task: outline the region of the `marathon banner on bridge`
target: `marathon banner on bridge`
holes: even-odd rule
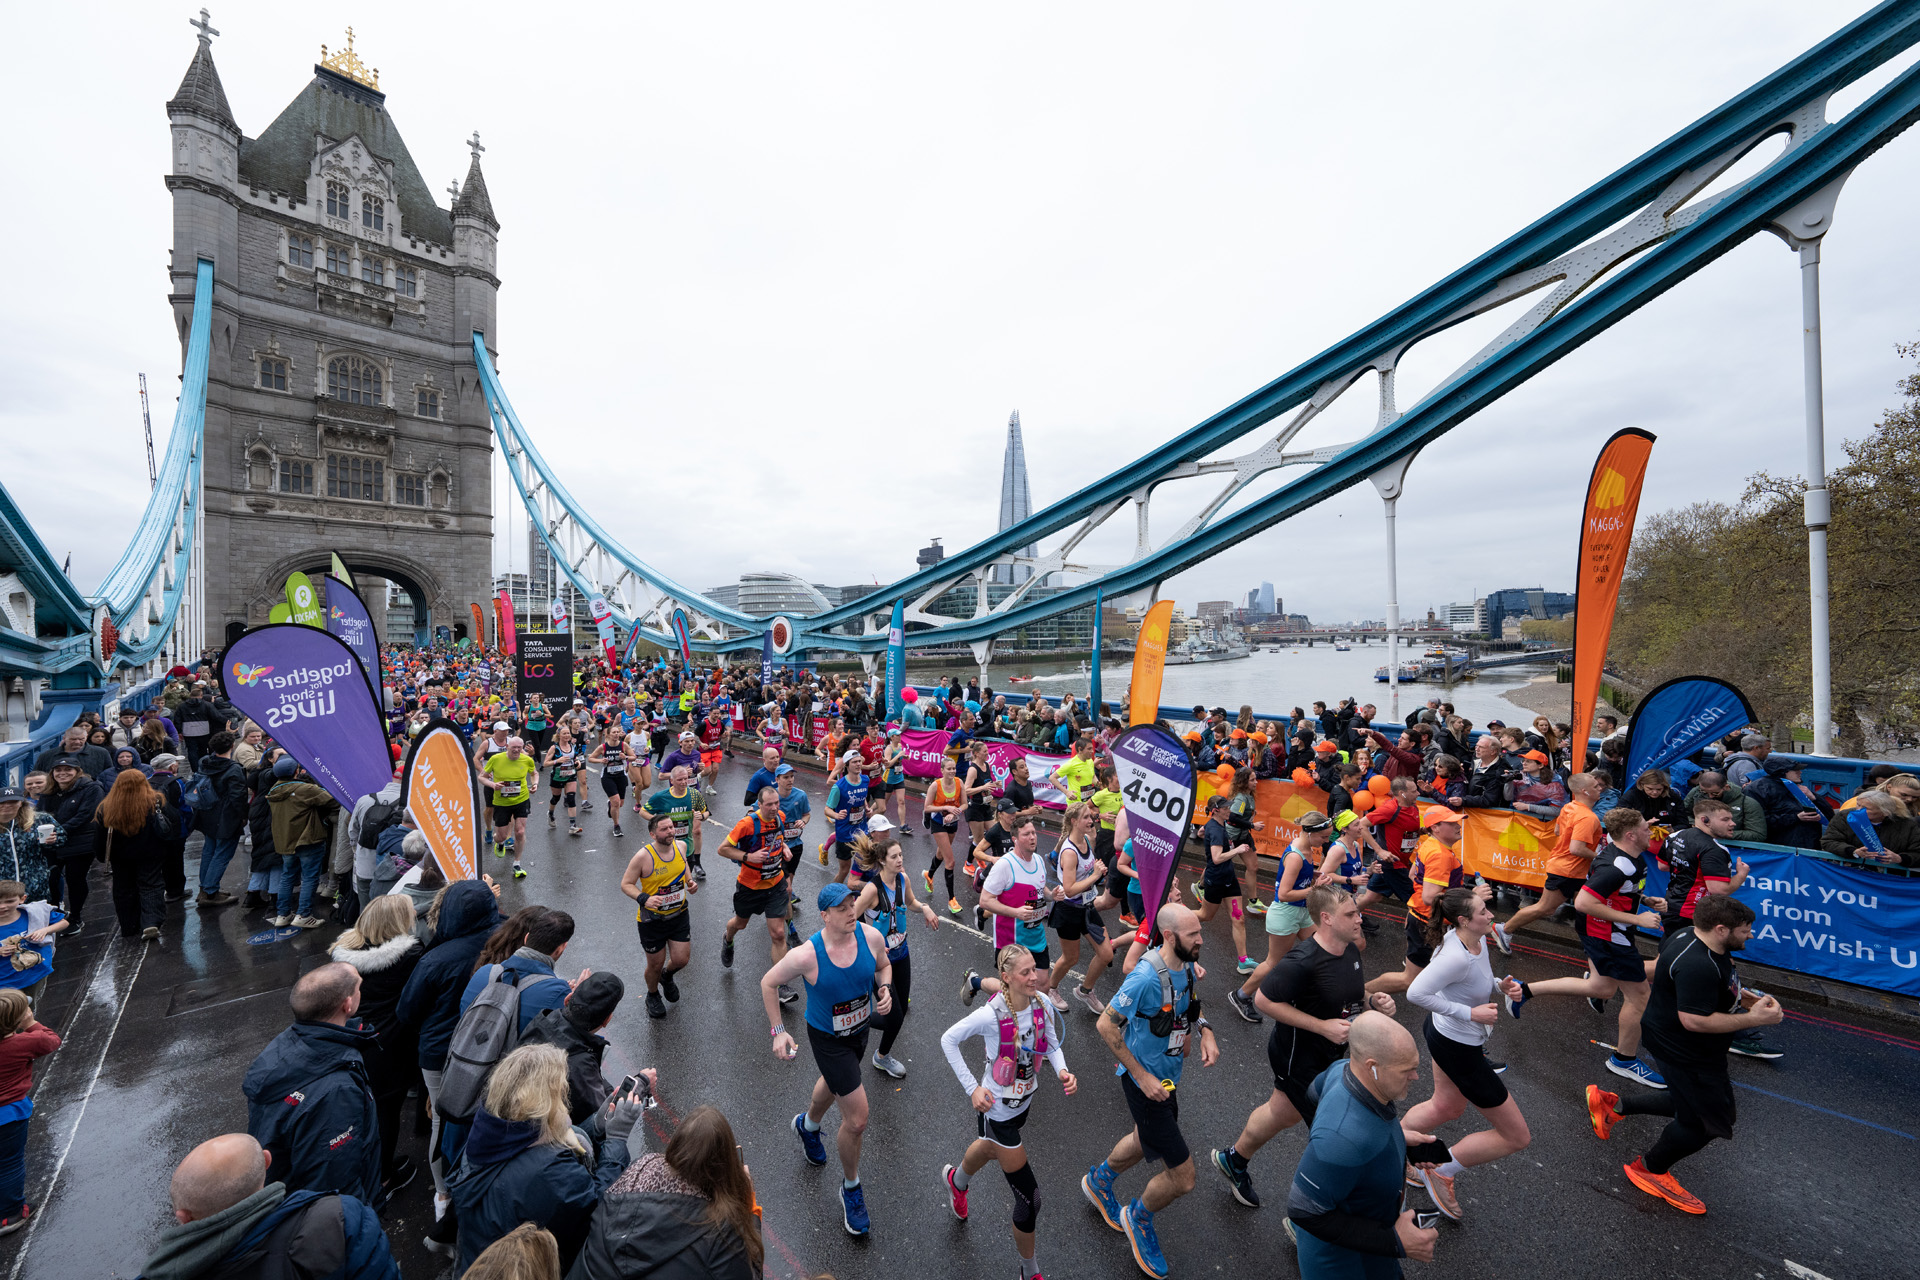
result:
[[[328,632],[293,622],[250,629],[227,646],[219,662],[220,681],[227,698],[243,715],[257,723],[333,797],[349,810],[362,796],[379,791],[392,780],[392,760],[369,680],[347,643]]]
[[[402,803],[425,839],[444,877],[450,882],[479,877],[479,854],[482,846],[480,784],[471,759],[458,732],[443,721],[432,724],[413,741],[402,772]]]
[[[1150,724],[1129,728],[1113,741],[1111,752],[1131,837],[1133,864],[1139,876],[1144,912],[1141,924],[1157,938],[1156,917],[1171,884],[1196,803],[1196,773],[1190,758],[1180,741]]]
[[[1728,682],[1708,677],[1684,677],[1664,683],[1636,703],[1631,720],[1626,756],[1626,777],[1630,783],[1649,770],[1664,770],[1728,734],[1754,722],[1754,714],[1743,694]]]
[[[675,608],[670,617],[670,626],[684,669],[691,672],[693,663],[690,642],[690,628],[687,614],[683,608]]]
[[[1158,718],[1158,708],[1173,609],[1172,600],[1162,600],[1147,611],[1138,628],[1129,694],[1129,724],[1134,725],[1152,725]]]
[[[378,643],[368,607],[350,584],[331,575],[326,575],[323,580],[326,586],[325,629],[345,642],[359,660],[376,696],[382,675]]]
[[[618,665],[615,626],[611,607],[602,594],[596,594],[589,600],[589,613],[596,626],[596,632],[610,667]]]
[[[1318,787],[1279,780],[1260,780],[1255,783],[1256,814],[1265,827],[1252,833],[1256,853],[1282,860],[1289,845],[1300,835],[1299,819],[1307,812],[1325,812],[1329,796]],[[1208,771],[1197,774],[1197,790],[1192,825],[1203,826],[1206,820],[1205,806],[1213,794],[1227,794],[1230,785],[1222,780],[1218,772]]]
[[[469,602],[475,629],[474,636],[476,643],[483,645],[487,643],[488,634],[482,610],[478,603]]]
[[[774,682],[774,642],[771,627],[763,633],[763,642],[761,658],[761,679],[763,687],[771,689]]]
[[[313,584],[306,574],[297,571],[289,575],[285,585],[285,592],[290,608],[290,620],[294,623],[324,630],[324,621]]]
[[[1735,896],[1756,912],[1750,941],[1734,958],[1920,998],[1920,878],[1887,875],[1780,848],[1727,842],[1728,848],[1749,864],[1749,877]],[[1647,892],[1663,896],[1667,874],[1655,866],[1648,874]]]
[[[515,607],[508,592],[504,589],[499,592],[495,602],[497,618],[497,630],[498,646],[506,655],[514,655],[516,651],[517,632]]]
[[[885,719],[898,722],[902,714],[903,703],[901,696],[905,680],[904,601],[897,600],[893,607],[889,626],[885,668]]]
[[[1015,760],[1024,758],[1028,765],[1029,781],[1039,806],[1051,809],[1065,809],[1066,793],[1053,782],[1054,771],[1070,759],[1067,755],[1035,752],[1019,744],[998,740],[983,740],[988,752],[989,766],[994,778],[993,795],[1002,794]],[[907,777],[927,779],[937,778],[952,737],[947,730],[905,730],[901,736],[904,756],[903,769]],[[818,734],[825,736],[824,719],[816,717]],[[966,762],[963,756],[957,763],[960,774],[964,778]]]
[[[575,694],[571,635],[565,633],[531,633],[519,638],[517,660],[518,694],[523,700],[537,693],[551,704],[557,700],[562,708],[569,705]]]

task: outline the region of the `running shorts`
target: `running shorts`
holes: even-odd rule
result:
[[[1276,1023],[1268,1041],[1267,1052],[1275,1089],[1287,1097],[1303,1120],[1310,1126],[1316,1108],[1309,1095],[1314,1081],[1344,1051],[1335,1046],[1332,1057],[1317,1043],[1321,1038],[1283,1024]]]
[[[1426,930],[1426,921],[1409,912],[1405,921],[1406,960],[1418,967],[1423,968],[1432,962],[1433,948],[1427,941]]]
[[[601,786],[604,794],[610,797],[625,796],[628,790],[628,775],[624,772],[604,772],[601,776]]]
[[[1647,977],[1644,958],[1633,944],[1622,945],[1583,934],[1581,939],[1583,948],[1596,974],[1621,982],[1646,983]]]
[[[492,808],[495,827],[505,827],[512,819],[528,817],[530,810],[530,800],[524,799],[515,804],[502,806],[497,803]]]
[[[839,1037],[821,1031],[810,1023],[806,1025],[807,1036],[820,1074],[834,1096],[843,1097],[859,1090],[863,1083],[862,1072],[871,1021],[851,1036]]]
[[[1176,1089],[1163,1103],[1148,1100],[1128,1074],[1120,1078],[1123,1095],[1135,1124],[1140,1144],[1147,1159],[1160,1161],[1169,1169],[1177,1168],[1191,1160],[1191,1153],[1178,1125],[1178,1095]]]
[[[1243,897],[1242,889],[1237,877],[1230,878],[1224,877],[1217,878],[1209,876],[1203,878],[1200,885],[1201,895],[1208,903],[1219,904],[1230,898]]]
[[[756,915],[765,915],[768,919],[777,920],[787,918],[790,896],[788,881],[784,877],[777,884],[766,888],[747,888],[736,884],[733,896],[733,913],[736,918],[749,919]]]
[[[1560,893],[1569,903],[1575,901],[1585,884],[1585,878],[1548,874],[1544,880],[1543,891],[1552,891]]]
[[[659,952],[671,942],[690,943],[690,913],[684,910],[673,915],[638,921],[637,926],[639,938],[644,952],[650,954]]]
[[[1666,1095],[1674,1103],[1674,1116],[1678,1119],[1692,1119],[1709,1137],[1731,1141],[1736,1119],[1736,1103],[1729,1074],[1724,1064],[1705,1067],[1673,1064],[1660,1058],[1657,1050],[1643,1044],[1643,1049],[1652,1057],[1668,1086]]]
[[[1413,886],[1407,868],[1383,865],[1381,870],[1373,874],[1367,882],[1367,889],[1383,897],[1408,902],[1414,894]]]
[[[1265,930],[1270,936],[1288,936],[1313,927],[1312,918],[1303,903],[1285,902],[1276,900],[1268,905],[1265,915]]]
[[[702,749],[700,753],[701,769],[717,768],[723,760],[723,751],[717,747],[710,749]]]
[[[1482,1045],[1465,1045],[1438,1031],[1430,1012],[1423,1022],[1424,1039],[1434,1064],[1448,1076],[1464,1099],[1484,1113],[1505,1103],[1509,1094],[1504,1082],[1494,1071]]]
[[[1030,1108],[1023,1108],[1020,1112],[1006,1120],[990,1120],[985,1114],[977,1113],[977,1129],[980,1137],[1004,1149],[1019,1149],[1023,1144],[1021,1131],[1030,1113]]]
[[[986,822],[993,819],[993,811],[988,802],[974,800],[969,802],[966,811],[966,817],[969,822]]]
[[[1059,902],[1052,909],[1049,922],[1063,941],[1072,940],[1085,936],[1089,938],[1097,945],[1105,941],[1107,933],[1104,921],[1098,912],[1092,906],[1081,903]]]

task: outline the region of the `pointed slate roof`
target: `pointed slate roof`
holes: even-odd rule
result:
[[[452,212],[454,216],[471,216],[483,221],[495,231],[499,230],[499,224],[494,214],[477,153],[473,155],[468,174],[458,197],[454,202]]]
[[[239,133],[239,128],[232,115],[223,86],[212,59],[210,39],[203,35],[175,96],[166,103],[169,112],[188,112],[215,120]]]
[[[307,189],[316,133],[339,142],[357,134],[374,155],[393,164],[396,197],[406,232],[441,245],[452,245],[451,215],[436,204],[399,133],[384,107],[385,95],[316,65],[314,78],[257,138],[244,139],[240,149],[239,176],[257,188],[313,198]]]

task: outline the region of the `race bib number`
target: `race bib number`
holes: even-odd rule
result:
[[[1169,1036],[1168,1045],[1168,1052],[1170,1056],[1185,1056],[1189,1033],[1188,1023],[1183,1019],[1177,1019]]]
[[[1009,1086],[1004,1096],[1009,1101],[1023,1099],[1032,1093],[1037,1086],[1037,1076],[1033,1059],[1026,1059],[1018,1065],[1013,1083]]]
[[[870,1017],[871,997],[864,996],[855,1000],[834,1003],[831,1010],[831,1025],[833,1033],[842,1037],[854,1034],[866,1025]]]
[[[516,799],[521,793],[521,785],[516,782],[502,782],[498,790],[501,798],[511,800]]]
[[[683,903],[686,898],[686,892],[683,888],[673,891],[652,895],[657,902],[655,910],[663,912],[676,907]]]
[[[802,826],[797,823],[790,823],[782,827],[783,838],[790,843],[799,843],[802,839]]]

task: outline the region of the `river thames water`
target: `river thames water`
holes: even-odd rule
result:
[[[1309,709],[1316,698],[1333,705],[1347,696],[1378,705],[1381,719],[1400,719],[1435,695],[1452,702],[1457,712],[1481,728],[1491,718],[1525,725],[1533,715],[1503,696],[1551,668],[1551,664],[1502,667],[1450,686],[1422,683],[1400,685],[1398,712],[1391,704],[1387,686],[1374,680],[1374,672],[1387,661],[1383,645],[1356,646],[1344,653],[1324,644],[1268,651],[1269,645],[1243,660],[1166,667],[1160,701],[1164,705],[1220,705],[1232,713],[1248,703],[1259,713],[1286,714],[1296,705]],[[1024,696],[1035,689],[1049,696],[1087,693],[1088,679],[1075,662],[1023,662],[1012,656],[996,659],[988,674],[995,692]],[[1124,696],[1130,678],[1130,660],[1108,656],[1102,666],[1103,696],[1111,707]],[[977,668],[917,668],[909,658],[908,679],[914,684],[944,683],[957,673],[963,683]],[[1009,683],[1009,676],[1039,676],[1033,683]],[[1403,661],[1418,654],[1424,647],[1402,648]]]

